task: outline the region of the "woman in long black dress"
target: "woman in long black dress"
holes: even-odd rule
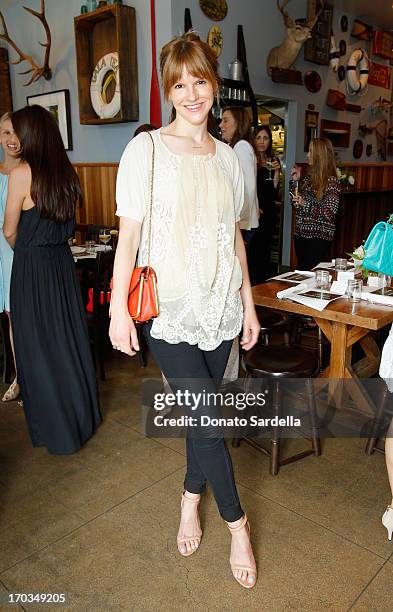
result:
[[[257,129],[254,141],[257,158],[257,192],[259,207],[261,213],[258,231],[254,237],[251,251],[255,255],[250,263],[252,284],[258,284],[264,281],[271,273],[271,263],[270,259],[272,242],[277,219],[277,214],[275,202],[278,188],[280,171],[281,167],[278,159],[274,156],[272,148],[272,134],[269,125],[262,125]],[[271,169],[267,167],[267,161],[271,162]]]
[[[73,235],[75,206],[81,198],[79,180],[65,152],[58,127],[52,115],[40,106],[31,106],[12,113],[12,124],[21,144],[21,163],[11,172],[3,233],[14,250],[14,258],[11,282],[11,311],[18,375],[29,432],[34,446],[46,446],[49,453],[66,454],[75,452],[90,438],[101,421],[96,381],[84,315],[84,311],[72,255],[67,241]]]

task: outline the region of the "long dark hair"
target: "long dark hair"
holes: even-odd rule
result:
[[[252,124],[250,115],[246,108],[233,106],[228,106],[223,109],[223,113],[227,111],[231,113],[236,123],[236,130],[234,135],[230,143],[229,143],[232,148],[241,140],[245,140],[254,148],[252,133]]]
[[[25,107],[11,114],[11,119],[14,130],[20,141],[21,145],[20,158],[29,165],[32,173],[31,196],[41,216],[63,224],[74,216],[76,204],[82,202],[82,193],[78,177],[66,154],[58,126],[52,114],[39,105]]]
[[[265,131],[267,134],[269,138],[269,145],[265,152],[265,156],[269,158],[273,157],[272,144],[272,134],[271,129],[269,125],[262,125],[257,128],[255,132],[254,139],[256,139],[256,137],[261,131]],[[257,157],[259,157],[259,153],[260,152],[256,151],[257,155]],[[256,149],[255,144],[254,147]]]

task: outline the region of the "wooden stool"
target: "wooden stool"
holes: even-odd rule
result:
[[[290,342],[294,344],[301,344],[302,334],[306,326],[311,323],[314,323],[314,319],[311,317],[303,315],[294,315],[290,318],[292,319],[291,323]],[[320,327],[315,324],[317,331],[317,349],[319,361],[319,367],[321,371],[323,369],[324,347],[324,339],[322,331]]]
[[[310,378],[315,376],[319,370],[319,365],[317,357],[313,351],[292,345],[287,347],[273,346],[265,346],[258,344],[248,352],[243,353],[242,360],[242,365],[246,373],[246,382],[248,378],[268,379],[273,387],[272,401],[273,415],[280,417],[282,395],[281,380],[292,378],[305,378],[308,398],[308,405],[312,429],[311,448],[284,459],[280,459],[280,427],[272,427],[271,446],[270,450],[265,449],[252,439],[247,437],[234,439],[231,444],[238,448],[242,439],[255,448],[270,457],[270,472],[273,476],[278,473],[280,466],[296,461],[312,454],[318,457],[321,453],[320,440],[317,434],[315,394]]]
[[[288,319],[280,313],[271,309],[256,305],[256,312],[261,328],[261,337],[262,343],[267,347],[271,341],[271,335],[273,331],[282,331],[284,335],[284,339],[285,345],[289,346],[289,328]]]

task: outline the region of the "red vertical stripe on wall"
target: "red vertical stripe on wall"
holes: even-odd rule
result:
[[[160,127],[162,123],[161,112],[161,104],[159,84],[156,63],[156,43],[155,20],[155,0],[150,0],[151,18],[151,35],[152,57],[152,68],[150,94],[150,123],[156,127]]]

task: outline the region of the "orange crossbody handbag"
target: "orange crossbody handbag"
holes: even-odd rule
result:
[[[159,310],[156,273],[150,265],[152,222],[153,189],[154,181],[154,171],[155,151],[153,137],[148,133],[152,143],[152,157],[150,187],[149,214],[148,245],[148,261],[147,266],[139,267],[135,267],[131,277],[128,294],[128,310],[131,317],[135,323],[144,323],[158,316]]]

